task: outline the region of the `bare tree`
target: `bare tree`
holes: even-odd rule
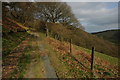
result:
[[[2,7],[3,11],[3,17],[9,17],[13,19],[22,23],[26,23],[25,22],[33,19],[34,18],[33,13],[34,7],[32,6],[33,4],[29,2],[30,3],[26,2],[11,2],[7,3],[9,2],[4,2],[3,5],[3,9]]]
[[[70,6],[66,5],[68,4],[64,2],[38,2],[40,3],[36,3],[37,11],[36,15],[37,17],[38,18],[43,20],[43,21],[56,23],[57,22],[62,23],[67,25],[71,25],[77,27],[83,28],[77,19],[74,15],[72,11]]]

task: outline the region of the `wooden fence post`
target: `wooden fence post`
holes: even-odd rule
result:
[[[58,34],[58,40],[60,40],[60,36]]]
[[[93,70],[93,66],[94,58],[94,49],[96,48],[92,47],[92,51],[91,58],[91,72]]]
[[[72,53],[72,39],[70,39],[70,53]]]
[[[57,35],[55,33],[55,38],[57,41]]]
[[[49,31],[49,36],[52,37],[52,33],[53,32]]]
[[[57,40],[59,40],[59,35],[57,33]]]
[[[46,27],[46,37],[48,37],[48,29]]]
[[[63,37],[61,37],[61,42],[63,42]]]

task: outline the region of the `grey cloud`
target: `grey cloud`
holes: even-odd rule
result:
[[[110,8],[107,6],[113,3],[109,3],[103,2],[105,3],[99,2],[77,2],[79,3],[74,2],[74,4],[72,1],[71,3],[67,3],[72,7],[72,9],[75,15],[78,19],[79,21],[80,19],[81,24],[85,27],[86,31],[91,32],[98,31],[104,29],[102,30],[109,29],[117,28],[118,26],[117,27],[118,21],[118,8],[117,6],[113,8]]]

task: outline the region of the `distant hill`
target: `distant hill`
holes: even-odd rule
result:
[[[118,45],[119,40],[118,42],[118,40],[120,36],[119,37],[119,33],[120,29],[116,29],[114,30],[108,30],[99,32],[91,33],[93,34],[104,39],[109,41]]]

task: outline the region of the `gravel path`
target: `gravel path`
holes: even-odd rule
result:
[[[55,71],[51,64],[51,63],[47,54],[46,52],[45,55],[41,56],[41,58],[43,61],[45,69],[46,75],[45,74],[46,78],[57,78],[56,72]],[[42,38],[41,40],[39,36],[39,39],[40,43],[38,44],[39,46],[40,51],[43,52],[44,52],[45,48],[44,50],[44,47],[42,43]]]

